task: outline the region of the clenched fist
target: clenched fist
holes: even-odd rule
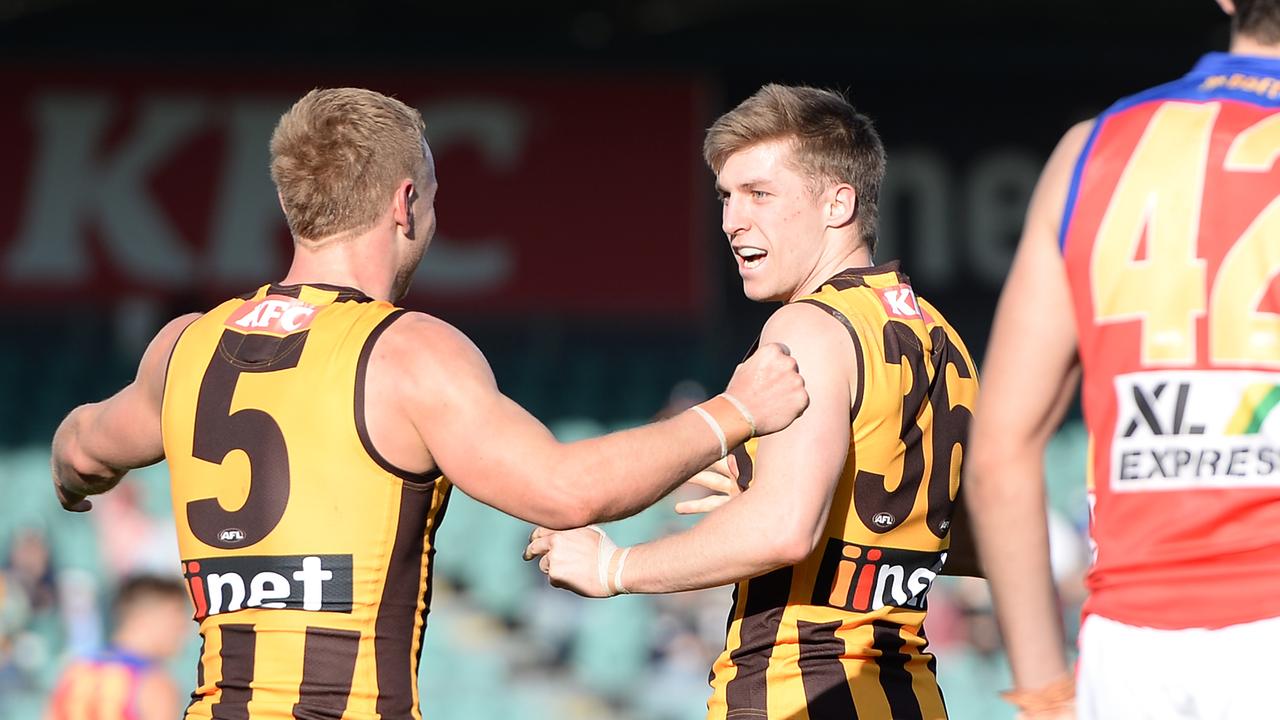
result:
[[[624,591],[621,586],[621,554],[625,556],[602,530],[594,525],[565,531],[554,531],[539,527],[534,529],[524,553],[525,561],[539,556],[539,568],[548,578],[553,587],[564,588],[583,596],[599,598],[610,597]]]
[[[787,347],[779,343],[763,344],[750,358],[737,366],[725,392],[740,400],[754,419],[756,435],[766,435],[786,428],[807,408],[809,400],[797,363],[790,355]]]

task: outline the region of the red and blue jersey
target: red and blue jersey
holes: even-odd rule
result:
[[[1280,81],[1280,60],[1218,53],[1206,55],[1186,77],[1119,101],[1099,116],[1074,169],[1059,236],[1072,293],[1083,372],[1082,400],[1090,438],[1088,466],[1095,554],[1085,611],[1130,624],[1162,628],[1217,627],[1280,615],[1280,411],[1272,412],[1280,400]]]
[[[137,704],[141,682],[147,673],[156,671],[156,665],[153,661],[117,650],[107,650],[95,656],[75,661],[64,672],[52,696],[46,720],[139,720]]]

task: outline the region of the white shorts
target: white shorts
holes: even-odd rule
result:
[[[1162,630],[1128,625],[1091,614],[1080,629],[1077,677],[1077,711],[1079,720],[1257,720],[1280,719],[1280,617],[1215,629]]]

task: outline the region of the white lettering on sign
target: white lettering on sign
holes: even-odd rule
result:
[[[110,98],[100,94],[53,94],[36,96],[30,109],[34,122],[36,151],[28,185],[30,193],[17,236],[6,258],[6,276],[25,280],[71,282],[84,280],[95,274],[86,228],[97,227],[108,255],[127,276],[165,287],[189,284],[193,270],[191,250],[145,185],[150,173],[166,160],[180,143],[202,128],[207,112],[201,100],[160,95],[142,100],[135,129],[109,153],[102,146],[117,109]]]
[[[17,234],[0,260],[7,284],[50,282],[71,284],[89,281],[107,269],[95,266],[94,239],[100,241],[110,269],[139,284],[184,289],[197,282],[234,287],[280,275],[285,263],[276,240],[286,224],[268,170],[268,144],[273,127],[290,100],[253,97],[218,99],[156,94],[138,99],[136,108],[123,105],[108,92],[59,92],[32,95],[27,107],[34,129],[35,152],[23,184],[29,189]],[[516,166],[525,151],[529,122],[518,104],[500,99],[468,99],[420,104],[436,154],[453,145],[472,144],[491,167],[500,171]],[[217,175],[207,237],[183,237],[151,188],[153,177],[188,143],[209,130],[221,131],[226,143],[222,165],[191,170]],[[418,275],[436,291],[457,295],[489,291],[515,274],[515,260],[510,240],[500,236],[483,238],[437,238]],[[121,142],[109,143],[108,134],[123,115],[135,118]]]
[[[528,131],[528,120],[516,105],[497,99],[455,101],[448,104],[419,104],[433,152],[438,153],[452,145],[471,144],[478,148],[482,157],[493,169],[504,170],[514,167],[523,153]],[[417,281],[436,290],[456,295],[485,292],[500,285],[514,274],[515,263],[509,240],[502,237],[474,238],[459,242],[445,234],[439,234],[434,240],[430,251],[414,275]]]
[[[286,262],[275,239],[282,231],[285,221],[268,171],[267,142],[279,117],[290,105],[285,99],[277,102],[247,100],[234,103],[219,116],[225,120],[228,137],[223,170],[218,180],[212,221],[209,226],[211,235],[207,261],[213,274],[228,285],[247,286],[278,275]]]
[[[55,91],[31,93],[17,112],[30,119],[32,152],[29,166],[13,170],[25,194],[14,237],[0,239],[0,274],[6,286],[41,283],[81,284],[109,274],[155,288],[240,287],[281,275],[286,259],[278,241],[285,225],[268,172],[269,133],[292,97],[185,95],[155,92],[136,96],[108,91]],[[983,150],[958,167],[933,148],[918,146],[895,148],[880,197],[879,259],[903,258],[912,278],[929,289],[942,289],[969,275],[992,289],[1004,281],[1026,209],[1043,157],[1020,148]],[[487,167],[499,173],[518,167],[528,148],[532,122],[518,101],[485,96],[416,103],[425,118],[430,142],[437,155],[457,146],[472,146]],[[436,293],[463,296],[497,289],[517,273],[512,238],[501,235],[462,238],[449,235],[446,217],[443,234],[436,238],[416,277]],[[184,227],[200,228],[201,235],[185,237],[154,188],[156,175],[167,168],[178,153],[213,133],[223,148],[220,162],[183,171],[215,176],[208,218],[182,218]],[[117,139],[116,129],[125,117],[129,121]]]

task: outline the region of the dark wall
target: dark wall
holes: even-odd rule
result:
[[[1182,74],[1204,51],[1226,48],[1229,23],[1210,0],[918,2],[914,3],[649,1],[628,3],[389,2],[364,4],[328,2],[169,4],[11,1],[0,5],[0,65],[16,73],[141,68],[172,73],[216,71],[260,83],[276,76],[357,79],[375,88],[395,77],[439,78],[470,72],[690,77],[707,89],[704,125],[767,81],[837,87],[876,122],[889,150],[889,174],[881,201],[883,221],[880,260],[901,257],[918,290],[951,317],[980,358],[997,296],[1039,168],[1062,132],[1119,97]],[[703,230],[692,235],[710,259],[702,273],[709,310],[686,321],[573,317],[550,312],[508,317],[459,310],[449,315],[489,354],[504,389],[545,417],[579,413],[615,420],[645,416],[658,408],[666,388],[684,376],[719,385],[771,310],[744,301],[719,227],[710,174],[696,169],[707,189],[694,203]],[[174,294],[130,325],[128,306],[79,300],[64,307],[0,312],[0,330],[9,338],[0,352],[0,444],[44,440],[69,404],[95,399],[128,379],[140,348],[135,339],[167,313],[199,308],[201,299]],[[617,222],[646,210],[642,193],[614,197]],[[663,267],[633,265],[620,249],[616,272],[663,273]],[[575,222],[574,197],[554,197],[568,226]],[[619,169],[601,157],[599,181],[606,184]],[[442,193],[448,193],[449,166],[441,166]],[[591,228],[607,243],[609,227]]]

